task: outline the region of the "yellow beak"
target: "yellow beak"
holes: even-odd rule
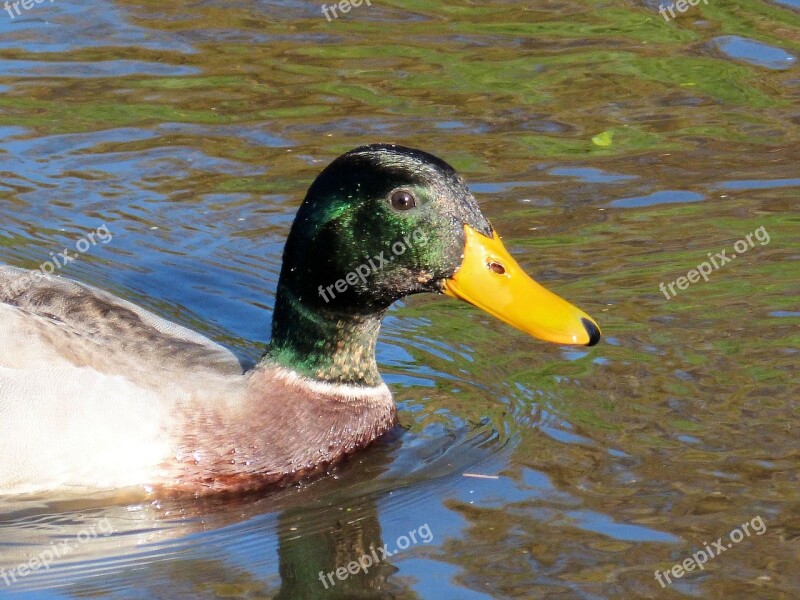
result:
[[[593,346],[599,341],[601,334],[597,323],[581,310],[544,288],[528,276],[506,250],[496,233],[490,239],[468,225],[464,225],[466,241],[462,265],[453,276],[445,281],[443,290],[445,294],[468,302],[507,323],[535,337],[555,343]]]

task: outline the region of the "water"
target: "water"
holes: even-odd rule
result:
[[[606,336],[594,349],[563,348],[534,341],[470,307],[440,298],[417,297],[392,311],[383,328],[378,360],[398,402],[405,431],[313,483],[275,493],[198,501],[127,497],[0,499],[0,568],[9,570],[67,547],[70,551],[7,586],[0,571],[0,597],[17,590],[23,598],[541,598],[793,598],[800,594],[798,492],[798,215],[800,142],[800,16],[795,2],[710,0],[665,23],[655,2],[429,2],[374,0],[328,22],[314,2],[234,3],[58,2],[36,4],[13,19],[0,11],[0,261],[33,268],[104,224],[114,238],[92,246],[60,273],[102,287],[224,343],[244,359],[255,360],[267,340],[283,240],[305,189],[317,172],[337,154],[364,142],[393,141],[426,149],[453,163],[471,183],[485,211],[525,269],[597,318]],[[386,544],[391,552],[413,531],[418,542],[343,581],[318,579]],[[656,577],[719,539],[731,548],[662,588]],[[723,250],[738,257],[681,289],[679,279]],[[747,522],[750,534],[733,544],[728,534]]]

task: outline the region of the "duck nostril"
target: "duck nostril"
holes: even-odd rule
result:
[[[501,275],[506,273],[505,267],[500,263],[495,261],[491,261],[487,263],[487,267],[496,273]]]

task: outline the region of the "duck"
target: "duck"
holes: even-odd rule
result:
[[[0,470],[0,495],[135,489],[147,492],[202,495],[286,486],[324,473],[337,463],[377,441],[398,426],[398,412],[376,363],[376,346],[383,317],[394,303],[411,294],[433,293],[465,301],[529,335],[558,344],[595,345],[601,337],[600,326],[587,314],[534,281],[515,261],[481,210],[462,177],[445,161],[423,151],[394,144],[374,144],[353,149],[332,161],[314,180],[298,210],[286,240],[272,318],[271,338],[259,362],[246,369],[230,350],[197,333],[98,288],[59,276],[5,265],[0,267]]]

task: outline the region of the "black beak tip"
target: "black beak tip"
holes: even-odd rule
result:
[[[582,318],[581,320],[587,333],[589,336],[589,342],[585,345],[590,347],[596,345],[601,338],[601,334],[599,329],[595,323],[586,318]]]

